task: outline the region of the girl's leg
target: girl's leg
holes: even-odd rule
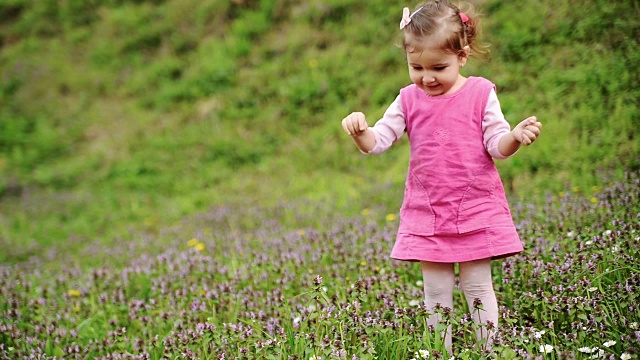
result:
[[[422,272],[424,281],[425,303],[431,313],[438,303],[442,307],[453,308],[453,290],[455,282],[454,263],[449,263],[422,262]],[[450,325],[446,333],[444,341],[446,349],[451,353],[452,348],[451,331]],[[435,328],[441,319],[439,314],[433,314],[427,320],[427,324]]]
[[[491,259],[480,260],[460,263],[460,284],[473,315],[474,320],[479,326],[477,333],[478,340],[485,340],[488,348],[498,325],[498,306],[492,282],[491,271]],[[477,310],[473,307],[478,298],[482,305],[482,309]]]

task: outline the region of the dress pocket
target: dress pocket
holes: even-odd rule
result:
[[[459,205],[457,223],[458,232],[462,234],[481,229],[492,227],[514,226],[512,220],[499,176],[493,164],[489,166],[485,166],[473,179],[467,187],[462,197]]]
[[[430,202],[429,193],[415,175],[409,172],[405,190],[403,205],[400,212],[401,218],[399,228],[399,233],[427,236],[433,236],[435,231],[435,215]]]

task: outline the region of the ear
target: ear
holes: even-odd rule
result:
[[[459,63],[460,67],[464,67],[468,59],[468,57],[470,53],[470,48],[467,44],[466,46],[464,46],[461,52],[458,57],[459,57]]]

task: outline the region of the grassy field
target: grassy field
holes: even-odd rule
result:
[[[417,267],[388,260],[408,159],[406,138],[382,156],[363,157],[340,128],[340,120],[351,111],[362,110],[372,119],[379,117],[409,79],[397,29],[402,7],[415,4],[381,0],[151,0],[6,0],[0,2],[0,306],[0,352],[3,358],[47,357],[162,358],[312,358],[411,358],[418,350],[429,350],[436,359],[441,348],[424,327]],[[498,358],[539,357],[553,359],[638,356],[638,212],[640,56],[640,5],[635,1],[588,0],[580,2],[472,0],[483,16],[483,38],[490,48],[489,60],[470,59],[463,75],[485,76],[496,83],[503,110],[512,125],[532,114],[544,123],[544,134],[535,145],[498,164],[527,251],[494,266],[504,320],[496,348]],[[457,332],[456,358],[489,356],[471,345],[471,328],[460,296],[450,320]]]
[[[51,249],[44,257],[0,268],[0,359],[57,357],[71,359],[99,358],[104,359],[409,359],[428,350],[430,359],[448,359],[438,338],[427,329],[419,265],[388,259],[398,220],[378,207],[351,218],[335,212],[329,203],[288,202],[270,207],[215,207],[155,236],[116,239],[108,244],[96,240],[85,245],[76,258]],[[527,249],[522,254],[494,264],[494,279],[501,310],[501,325],[491,351],[475,344],[475,332],[463,295],[455,289],[454,311],[442,313],[453,328],[455,359],[637,359],[640,352],[639,303],[640,266],[640,179],[635,172],[622,181],[613,181],[591,198],[570,193],[537,206],[524,202],[513,203],[514,217]]]

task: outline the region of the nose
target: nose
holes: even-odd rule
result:
[[[429,73],[424,73],[422,77],[422,82],[425,86],[426,85],[435,81],[435,80],[434,76]]]

